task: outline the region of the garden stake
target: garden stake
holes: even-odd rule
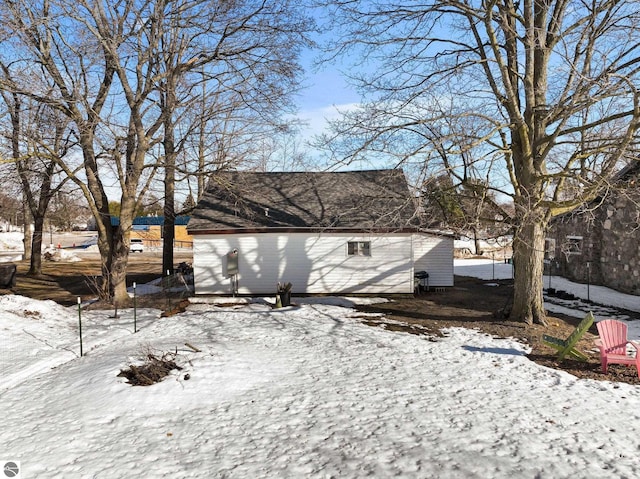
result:
[[[495,281],[495,252],[492,252],[492,281]]]
[[[77,299],[78,306],[79,326],[79,330],[80,350],[80,355],[82,358],[83,354],[82,333],[81,314],[81,299],[79,296]]]
[[[586,263],[587,273],[587,301],[590,301],[590,262],[588,262]]]
[[[170,296],[169,297],[170,291],[170,271],[168,268],[166,272],[167,274],[166,278],[165,301],[165,309],[168,313],[171,309],[171,305],[172,307]]]
[[[133,282],[133,298],[134,318],[134,333],[138,332],[137,331],[136,316],[136,282]]]

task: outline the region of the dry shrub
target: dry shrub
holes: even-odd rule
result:
[[[130,365],[128,369],[123,370],[116,376],[127,378],[127,383],[139,386],[148,386],[156,383],[160,381],[170,373],[174,369],[179,371],[183,369],[176,364],[175,360],[178,353],[166,352],[159,356],[148,350],[144,356],[144,363],[138,366],[134,365]]]

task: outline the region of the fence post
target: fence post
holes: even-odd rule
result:
[[[133,306],[134,312],[133,310],[134,316],[134,333],[138,332],[137,331],[137,326],[136,322],[137,318],[136,307],[136,282],[133,282]]]
[[[81,312],[81,298],[77,297],[78,308],[79,326],[79,331],[80,351],[80,355],[82,358],[83,354],[82,331]]]
[[[164,292],[165,296],[165,309],[168,313],[169,312],[172,306],[170,296],[170,271],[171,270],[167,269],[166,274],[166,281],[164,282],[165,286]]]

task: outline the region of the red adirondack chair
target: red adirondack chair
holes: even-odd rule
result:
[[[595,344],[599,348],[603,373],[607,373],[609,364],[635,365],[640,378],[640,345],[627,340],[627,324],[623,322],[615,320],[603,320],[596,323],[600,338],[595,340]],[[634,357],[627,354],[627,345],[629,344],[636,349],[636,356]]]

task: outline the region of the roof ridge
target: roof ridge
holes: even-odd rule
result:
[[[330,175],[339,174],[352,174],[378,172],[401,172],[404,174],[403,170],[399,168],[383,168],[379,169],[355,170],[331,171],[264,171],[242,170],[228,170],[215,172],[213,176],[220,174],[332,174]]]
[[[208,189],[194,212],[189,226],[191,230],[216,230],[270,228],[322,228],[371,230],[376,228],[397,230],[415,227],[416,208],[404,172],[397,169],[358,170],[335,172],[269,172],[231,171],[212,177]]]

